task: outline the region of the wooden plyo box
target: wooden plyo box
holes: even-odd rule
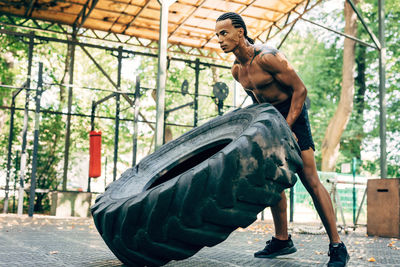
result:
[[[367,234],[370,235],[385,237],[400,237],[400,178],[394,179],[374,179],[368,180],[367,187]]]

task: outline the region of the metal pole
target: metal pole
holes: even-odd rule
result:
[[[290,190],[290,214],[289,221],[292,222],[293,222],[294,212],[294,187],[291,187]]]
[[[139,111],[140,99],[140,77],[136,75],[135,97],[134,117],[133,128],[133,148],[132,163],[132,167],[136,165],[137,157],[137,146],[138,126]]]
[[[120,95],[118,92],[116,95],[116,107],[115,124],[115,128],[114,149],[114,156],[113,177],[113,181],[115,181],[116,180],[117,172],[118,152],[119,134],[119,125],[120,117],[119,119],[120,111]],[[118,67],[117,86],[117,90],[120,91],[121,85],[121,81],[122,61],[122,53],[123,51],[121,45],[118,50]]]
[[[194,104],[194,127],[196,127],[198,123],[198,101],[199,87],[199,83],[200,65],[200,60],[197,58],[195,62],[195,85]]]
[[[113,181],[117,180],[116,179],[117,171],[118,151],[118,147],[119,131],[119,123],[120,105],[120,94],[117,93],[116,96],[116,106],[115,125],[115,129],[114,148],[114,157],[113,176]]]
[[[70,57],[69,76],[68,102],[67,116],[66,127],[66,131],[64,151],[64,158],[63,175],[63,179],[62,190],[65,191],[67,190],[68,164],[69,162],[70,134],[71,136],[71,111],[72,107],[73,83],[74,64],[75,50],[75,43],[71,43]],[[74,26],[72,37],[72,41],[76,41],[76,29]]]
[[[4,202],[3,213],[8,213],[9,184],[11,168],[12,145],[13,139],[14,133],[13,135],[14,128],[14,124],[15,104],[15,99],[16,95],[13,95],[12,99],[11,108],[10,122],[9,137],[8,148],[7,163],[6,176],[5,197]]]
[[[12,212],[15,213],[15,203],[16,199],[15,194],[16,196],[17,180],[19,167],[18,164],[20,159],[19,155],[19,151],[17,149],[15,159],[15,164],[14,183],[14,187],[13,192],[14,190],[13,197],[13,208]]]
[[[357,213],[356,220],[356,224],[357,224],[360,214],[362,210],[362,207],[366,197],[367,192],[367,188],[365,188],[361,202]]]
[[[29,98],[31,81],[32,63],[33,59],[34,41],[35,35],[32,31],[29,36],[28,64],[28,68],[27,83],[26,83],[28,90],[26,90],[26,97],[24,113],[24,119],[22,133],[21,160],[20,166],[21,166],[20,170],[19,183],[19,192],[18,205],[17,214],[22,216],[23,212],[24,192],[24,183],[25,171],[27,159],[26,147],[27,141],[27,135],[29,116]]]
[[[94,119],[95,121],[95,115],[96,103],[93,99],[92,103],[91,116],[91,131],[94,131],[95,129],[95,124]]]
[[[29,206],[28,213],[31,218],[33,216],[35,195],[36,185],[37,158],[38,146],[39,133],[40,115],[40,102],[42,91],[43,79],[42,81],[43,71],[43,63],[39,62],[39,68],[38,87],[36,93],[36,99],[35,120],[34,139],[33,154],[32,165],[31,182],[30,191]]]
[[[378,4],[379,20],[379,40],[381,45],[381,49],[379,51],[379,95],[380,117],[380,172],[381,178],[387,178],[387,165],[386,142],[386,98],[385,100],[386,92],[386,80],[385,75],[386,55],[385,35],[384,6],[384,0],[379,0]]]
[[[163,144],[164,138],[165,99],[165,92],[167,76],[167,53],[168,21],[168,14],[169,6],[175,1],[162,0],[158,0],[159,4],[161,5],[160,10],[160,24],[159,39],[158,62],[157,89],[156,104],[156,119],[155,142],[155,151]]]
[[[336,30],[330,28],[323,25],[301,17],[302,20],[308,22],[312,24],[320,27],[332,32],[350,39],[362,45],[376,49],[380,50],[378,49],[380,48],[375,45],[376,44],[372,45],[359,39],[347,34],[345,34]]]
[[[356,222],[356,190],[355,185],[356,167],[356,163],[357,159],[354,157],[353,157],[352,161],[352,165],[353,183],[353,193],[352,191],[353,199],[353,225],[355,228]]]

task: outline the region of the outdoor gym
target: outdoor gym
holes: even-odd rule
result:
[[[32,265],[77,266],[269,266],[283,264],[290,266],[347,266],[366,265],[393,266],[400,262],[400,179],[399,84],[398,17],[400,6],[395,0],[345,0],[340,2],[319,0],[178,0],[93,0],[65,1],[29,0],[23,1],[0,1],[0,36],[1,40],[0,69],[0,150],[0,207],[2,211],[0,237],[2,249],[13,256],[0,258],[0,266],[25,265],[28,258],[34,258]],[[85,260],[80,257],[86,245],[89,256]]]

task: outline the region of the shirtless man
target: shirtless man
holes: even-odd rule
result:
[[[221,49],[226,53],[233,52],[236,57],[232,70],[232,75],[243,87],[252,98],[255,103],[270,103],[277,108],[285,118],[299,145],[304,168],[298,174],[302,182],[312,197],[315,206],[330,239],[329,252],[330,260],[327,266],[345,266],[349,259],[346,247],[341,241],[337,231],[335,217],[330,197],[326,189],[319,180],[314,157],[314,144],[312,138],[308,119],[307,110],[304,104],[307,93],[306,87],[286,58],[278,50],[261,45],[254,45],[254,41],[247,36],[246,26],[240,15],[229,11],[218,18],[216,24],[216,33]],[[296,251],[287,228],[287,201],[284,191],[280,202],[276,206],[271,207],[275,228],[275,237],[268,241],[264,249],[255,253],[254,256],[260,258],[269,258],[292,253]]]

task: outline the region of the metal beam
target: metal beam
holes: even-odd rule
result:
[[[52,37],[39,36],[35,36],[35,39],[42,40],[40,41],[56,42],[68,44],[73,44],[78,45],[81,47],[87,47],[107,50],[110,51],[118,51],[118,48],[101,45],[97,45],[88,43],[84,43],[77,41],[61,39],[56,38]],[[5,34],[29,38],[30,34],[18,32],[11,31],[3,29],[0,29],[0,34]],[[124,49],[123,48],[123,52],[128,54],[146,56],[153,57],[157,57],[157,54],[135,51]],[[201,62],[202,65],[210,67],[211,66],[227,69],[231,69],[231,66],[209,63]],[[181,58],[173,57],[169,59],[173,61],[179,61],[189,63],[195,63],[196,60],[185,59]],[[183,53],[187,53],[184,50]],[[171,52],[176,52],[175,50]],[[194,48],[190,48],[193,50]]]
[[[365,29],[370,36],[370,37],[375,44],[378,49],[381,49],[382,44],[381,43],[372,31],[368,26],[364,20],[361,14],[358,10],[354,4],[351,0],[347,0],[347,1],[351,6],[353,10],[354,10],[357,15],[359,19],[362,23]]]
[[[325,29],[329,31],[331,31],[339,35],[343,36],[359,43],[365,46],[370,47],[375,49],[379,49],[379,48],[375,46],[361,40],[357,38],[352,36],[335,30],[320,24],[307,19],[301,17],[300,19],[307,22]]]
[[[133,168],[136,164],[137,158],[137,147],[138,127],[139,110],[140,102],[140,77],[138,74],[136,77],[135,96],[134,118],[133,121],[133,137],[132,135],[133,140],[133,144],[132,161],[132,166]]]
[[[127,40],[123,41],[119,41],[115,40],[117,35],[115,33],[111,33],[105,37],[100,37],[96,32],[96,30],[88,29],[87,31],[78,33],[77,37],[82,37],[86,39],[93,40],[100,40],[107,43],[112,44],[131,45],[129,46],[144,48],[152,50],[158,50],[158,46],[155,44],[157,40],[148,40],[151,41],[147,45],[142,43],[139,38],[134,36],[130,36]],[[182,54],[192,56],[224,61],[228,59],[229,57],[225,55],[225,54],[218,50],[209,49],[207,54],[203,55],[199,52],[199,48],[194,49],[190,49],[189,52],[183,52],[179,47],[183,45],[179,44],[172,44],[168,50],[168,51],[177,54]],[[9,22],[0,21],[0,25],[5,25],[13,27],[17,27],[23,29],[33,30],[38,32],[53,33],[67,35],[71,35],[71,33],[66,31],[62,25],[58,23],[58,25],[61,31],[57,31],[53,29],[46,29],[38,26],[36,27],[27,24],[35,21],[31,18],[23,23],[27,25],[23,25],[22,23],[17,24],[11,21],[8,15]],[[21,16],[10,14],[15,17],[21,17]],[[189,45],[185,47],[190,48]]]
[[[293,22],[289,30],[281,41],[280,43],[277,47],[277,49],[281,49],[280,48],[283,44],[293,29],[295,25],[298,20],[295,20],[294,23]]]
[[[285,29],[286,27],[291,25],[292,23],[300,18],[310,10],[312,9],[322,1],[323,0],[316,0],[316,3],[315,3],[310,7],[309,8],[304,10],[302,14],[297,14],[300,16],[290,23],[285,24],[282,28],[280,28],[276,25],[283,17],[284,19],[284,14],[269,28],[267,30],[263,31],[259,34],[258,35],[253,37],[254,41],[256,39],[260,39],[259,37],[263,34],[267,32],[267,37],[265,41],[272,38],[278,34],[280,32],[275,33],[271,36],[272,27],[274,27],[274,26],[281,30]],[[301,3],[297,5],[290,10],[289,13],[291,13],[295,12],[296,8],[297,8],[303,3]],[[310,5],[309,4],[308,2],[306,6]]]
[[[31,0],[25,12],[25,16],[30,17],[32,14],[34,5],[37,0]]]
[[[43,89],[43,64],[41,61],[39,64],[38,81],[38,85],[35,99],[36,104],[35,113],[35,118],[34,141],[33,147],[32,164],[32,168],[30,185],[29,204],[28,213],[29,217],[33,217],[36,186],[36,178],[38,153],[39,137],[40,112],[40,107],[41,97]]]
[[[77,30],[84,24],[86,20],[89,16],[95,7],[98,2],[98,0],[87,0],[87,1],[83,7],[82,8],[76,19],[73,24],[73,26],[77,27]],[[91,6],[89,7],[89,3],[92,2]],[[89,10],[86,14],[87,7]],[[81,19],[81,21],[79,24],[79,20]]]
[[[41,109],[40,113],[51,114],[67,115],[67,113],[65,112],[61,112],[48,109]],[[154,132],[155,128],[151,125],[156,123],[154,122],[156,121],[150,121],[146,120],[144,116],[142,116],[139,112],[139,116],[141,116],[145,119],[139,121],[137,122],[144,123],[146,123]],[[193,128],[193,125],[189,125],[172,123],[166,123],[166,125],[181,127],[184,127]],[[92,115],[86,114],[76,113],[72,113],[73,116],[76,116],[90,118],[92,117]],[[94,118],[115,120],[115,117],[101,116],[94,116],[96,117]],[[123,121],[132,122],[135,120],[133,119],[121,118],[120,120]],[[0,104],[0,109],[7,109],[11,110],[11,106],[1,106]],[[25,110],[22,108],[15,108],[15,110],[21,111]],[[27,110],[30,112],[34,112],[36,110],[31,109]]]
[[[79,43],[78,43],[81,48],[85,54],[89,57],[96,66],[109,81],[118,91],[118,86],[107,73],[95,59],[88,51],[83,44]]]

